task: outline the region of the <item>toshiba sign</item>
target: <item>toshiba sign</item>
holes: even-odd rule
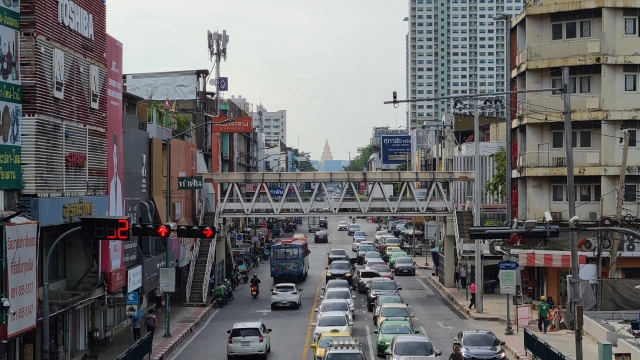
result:
[[[94,40],[93,16],[71,0],[58,0],[58,21],[71,29],[92,40]]]

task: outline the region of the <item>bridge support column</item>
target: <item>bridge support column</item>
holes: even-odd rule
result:
[[[446,220],[442,222],[444,226],[443,237],[443,241],[445,261],[444,272],[444,287],[455,287],[454,278],[456,255],[455,249],[454,249],[456,241],[455,240],[455,232],[453,228],[453,217],[449,216],[443,219]]]

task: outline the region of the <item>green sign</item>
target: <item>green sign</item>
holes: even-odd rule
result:
[[[500,285],[513,286],[517,285],[516,284],[516,277],[515,270],[502,270],[499,272],[500,284]]]
[[[21,147],[12,145],[0,145],[0,189],[4,190],[7,189],[22,189],[23,187],[21,164]]]
[[[224,103],[220,104],[220,110],[229,110],[229,104],[227,103]]]
[[[178,189],[181,190],[199,190],[203,188],[203,179],[200,175],[196,177],[178,177]]]

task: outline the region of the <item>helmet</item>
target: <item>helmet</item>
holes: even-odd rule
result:
[[[254,273],[253,276],[255,278],[257,278],[257,273]]]
[[[546,300],[545,296],[541,296],[540,299],[541,301],[545,301]]]

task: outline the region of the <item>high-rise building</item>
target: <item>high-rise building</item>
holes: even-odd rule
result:
[[[257,105],[257,111],[252,113],[252,118],[253,116],[255,127],[260,125],[264,134],[264,140],[266,145],[274,145],[279,143],[280,141],[285,144],[287,143],[286,130],[286,110],[281,110],[273,112],[269,112],[263,105]]]
[[[501,91],[505,89],[504,74],[505,49],[504,22],[492,20],[494,16],[501,13],[513,15],[520,13],[523,8],[523,0],[409,0],[408,35],[408,70],[407,74],[408,94],[410,99]],[[443,114],[452,111],[453,100],[413,103],[408,104],[407,129],[419,128],[423,123],[440,119]]]

